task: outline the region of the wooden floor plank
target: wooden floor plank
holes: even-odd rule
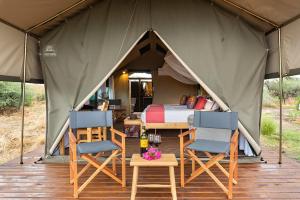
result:
[[[234,187],[234,199],[300,199],[300,164],[294,160],[284,157],[284,163],[281,165],[276,164],[277,160],[276,153],[268,149],[264,149],[263,156],[267,163],[240,164],[239,169],[239,174],[238,185]],[[68,165],[60,164],[37,164],[27,163],[22,166],[11,162],[4,165],[0,166],[0,199],[30,199],[34,198],[43,199],[73,199],[72,194],[72,187],[69,183],[69,172]],[[80,199],[129,199],[131,190],[132,168],[128,166],[127,173],[127,188],[122,188],[110,178],[102,174],[96,177],[86,189],[80,195]],[[206,174],[200,176],[190,183],[184,188],[179,188],[179,167],[175,168],[178,199],[192,200],[195,199],[227,199],[225,194],[222,191]],[[168,171],[163,168],[141,168],[139,182],[139,184],[154,183],[165,184],[169,182]],[[145,188],[143,189],[138,189],[137,199],[142,200],[148,200],[171,199],[171,195],[168,189],[153,189]],[[211,170],[219,177],[222,182],[226,183],[226,177],[216,167]],[[87,178],[92,171],[90,169],[88,173],[83,179]],[[192,169],[188,165],[187,172]],[[31,160],[28,157],[27,161]]]

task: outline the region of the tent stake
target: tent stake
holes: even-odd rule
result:
[[[279,83],[280,95],[279,100],[280,105],[279,109],[280,113],[279,130],[279,159],[278,163],[281,164],[282,164],[282,129],[283,131],[282,124],[282,109],[283,91],[283,84],[282,67],[282,60],[281,43],[281,28],[278,28],[278,43],[279,61]]]
[[[24,41],[24,54],[22,68],[23,71],[22,76],[22,95],[21,102],[22,116],[21,133],[21,140],[20,157],[20,164],[23,164],[23,148],[24,130],[24,126],[25,108],[25,94],[26,76],[26,71],[27,53],[27,48],[28,34],[26,31]]]

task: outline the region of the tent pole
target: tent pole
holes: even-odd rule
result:
[[[283,84],[282,67],[282,59],[281,42],[281,28],[278,28],[278,43],[279,61],[279,86],[280,92],[279,103],[280,105],[279,110],[280,114],[279,128],[279,159],[278,163],[281,164],[282,164],[282,129],[283,131],[282,122],[282,109],[283,91]]]
[[[26,76],[26,71],[27,53],[27,48],[28,34],[26,31],[24,41],[24,54],[22,68],[23,72],[22,75],[22,90],[21,107],[22,111],[21,134],[21,140],[20,157],[20,164],[23,164],[23,148],[24,130],[24,126],[25,108],[25,94]]]
[[[63,14],[71,10],[81,4],[87,1],[88,0],[80,0],[80,1],[70,6],[54,15],[39,23],[33,26],[26,30],[26,32],[30,32],[46,24]]]
[[[279,25],[272,21],[255,13],[254,13],[247,9],[229,0],[221,0],[224,2],[229,5],[234,7],[252,16],[270,25],[276,28],[279,28]]]

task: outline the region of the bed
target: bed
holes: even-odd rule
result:
[[[151,104],[142,112],[141,117],[142,122],[145,129],[188,129],[189,127],[188,121],[188,117],[194,114],[194,109],[188,109],[186,105],[164,104],[165,105],[159,104]]]

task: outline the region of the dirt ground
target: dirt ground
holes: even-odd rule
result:
[[[0,115],[0,164],[4,163],[17,157],[20,155],[20,146],[21,124],[21,111],[20,111],[9,114],[4,114]],[[45,140],[45,121],[46,115],[45,102],[44,101],[40,102],[34,102],[32,106],[28,107],[25,107],[25,120],[24,143],[24,153],[34,150],[38,146],[43,145]]]
[[[293,122],[290,122],[288,119],[288,113],[294,109],[288,108],[283,108],[283,125],[282,123],[283,129],[289,129],[297,131],[299,131],[299,135],[300,133],[300,124],[297,120],[297,123]],[[278,120],[278,124],[279,122],[279,108],[274,108],[266,107],[262,109],[262,114],[274,117],[275,120]]]

